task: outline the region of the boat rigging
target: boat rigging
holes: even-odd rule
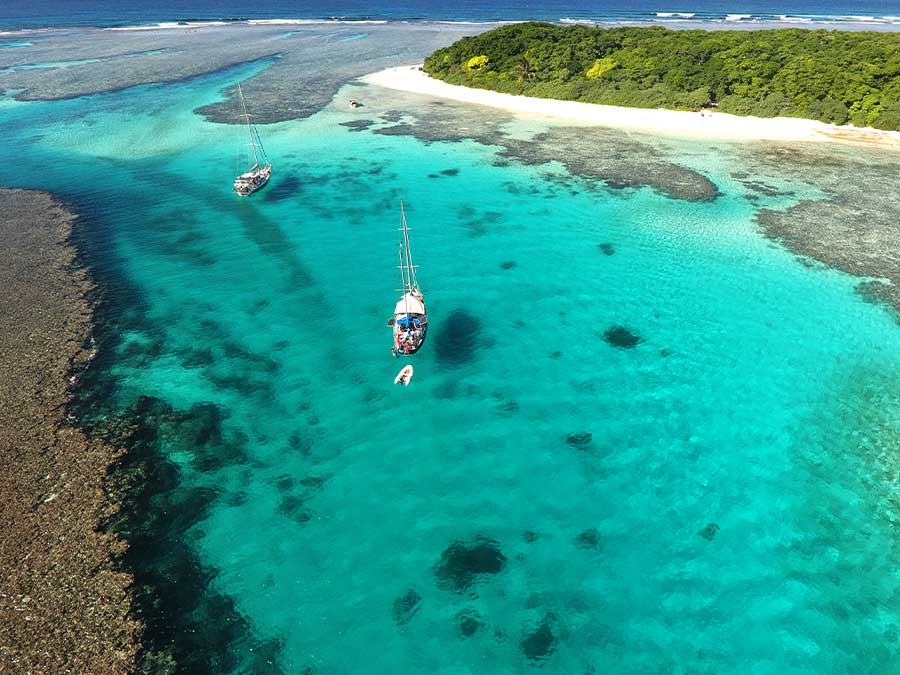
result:
[[[401,297],[395,306],[394,313],[387,323],[393,330],[392,353],[396,356],[409,356],[417,352],[424,342],[427,332],[427,317],[424,297],[419,287],[416,274],[417,267],[413,262],[410,246],[409,233],[404,206],[401,200],[401,220],[399,254],[399,268],[401,275]]]
[[[242,112],[240,116],[246,125],[249,138],[250,153],[254,162],[252,166],[237,177],[234,181],[233,192],[241,196],[248,196],[266,185],[271,175],[271,165],[260,140],[258,131],[251,121],[240,84],[238,84],[238,91],[241,103]],[[241,161],[239,152],[239,162]]]

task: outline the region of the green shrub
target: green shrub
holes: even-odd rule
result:
[[[592,67],[587,70],[586,75],[587,79],[598,79],[613,69],[618,65],[616,61],[609,57],[595,60]]]
[[[465,69],[468,71],[480,70],[484,68],[489,62],[489,57],[485,55],[478,55],[470,58],[466,63]]]

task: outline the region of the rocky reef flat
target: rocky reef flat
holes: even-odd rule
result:
[[[115,510],[103,490],[108,467],[121,451],[86,435],[66,420],[74,377],[91,359],[90,335],[92,312],[88,296],[92,286],[85,270],[77,265],[75,251],[69,240],[76,217],[48,193],[0,188],[0,285],[5,290],[0,297],[0,450],[0,523],[0,673],[127,673],[134,662],[140,625],[130,617],[129,575],[116,570],[112,561],[125,544],[113,535],[98,531],[101,521]]]

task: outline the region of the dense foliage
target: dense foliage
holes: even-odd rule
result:
[[[610,29],[525,22],[502,27],[457,42],[430,55],[424,65],[427,73],[448,82],[516,94],[634,107],[688,109],[714,104],[722,111],[740,115],[807,117],[833,123],[900,130],[900,34],[791,29],[744,31],[669,30],[661,27],[619,27]]]

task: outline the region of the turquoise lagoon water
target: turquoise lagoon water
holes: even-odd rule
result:
[[[256,70],[240,68],[203,78],[51,103],[3,103],[1,183],[57,191],[84,210],[83,244],[110,296],[109,321],[122,338],[102,360],[110,408],[123,412],[142,397],[154,397],[179,414],[212,417],[204,433],[173,433],[174,421],[159,422],[160,451],[179,474],[175,492],[206,495],[196,511],[159,518],[170,531],[150,534],[193,556],[200,595],[216,595],[247,627],[246,636],[220,631],[185,670],[223,672],[407,673],[888,672],[897,668],[900,617],[896,501],[889,478],[898,436],[900,330],[885,308],[862,301],[852,278],[802,261],[760,236],[753,211],[819,195],[813,183],[789,186],[796,194],[751,202],[730,172],[739,168],[728,148],[669,142],[662,150],[707,173],[724,194],[709,204],[674,200],[647,189],[614,191],[566,174],[560,166],[495,165],[497,148],[472,142],[435,143],[346,129],[351,113],[336,105],[306,120],[267,126],[261,132],[276,168],[270,187],[246,201],[229,194],[240,129],[205,122],[191,111]],[[396,231],[400,198],[405,200],[432,326],[409,389],[394,387],[388,318],[396,296]],[[440,575],[442,555],[457,541],[484,554],[446,558],[463,569],[459,589]],[[625,326],[643,340],[632,349],[612,347],[603,336],[613,326]],[[192,616],[161,616],[159,623],[220,625],[192,605]],[[193,503],[153,499],[147,509]]]

